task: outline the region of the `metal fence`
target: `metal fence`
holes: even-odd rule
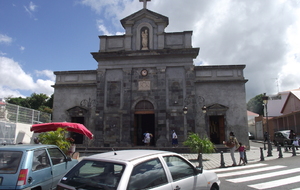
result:
[[[3,121],[17,123],[33,124],[40,123],[46,123],[51,122],[51,114],[28,108],[23,107],[16,105],[8,103],[3,103],[2,101],[2,103],[0,106],[0,120]]]

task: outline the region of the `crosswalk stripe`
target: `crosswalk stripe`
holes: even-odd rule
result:
[[[250,187],[261,190],[263,189],[267,189],[281,186],[290,184],[300,182],[300,176],[293,176],[295,177],[286,178],[278,180],[266,182],[252,185],[247,185]]]
[[[283,170],[275,172],[263,174],[250,176],[238,178],[225,180],[227,181],[235,183],[239,183],[248,181],[252,181],[254,180],[267,178],[277,176],[288,174],[299,172],[300,172],[300,168],[294,168],[296,169]]]
[[[216,175],[220,178],[221,177],[225,177],[237,175],[241,175],[246,174],[258,172],[271,170],[278,169],[286,167],[287,166],[283,166],[279,165],[277,166],[273,166],[260,168],[248,170],[236,171],[235,172],[221,173]]]
[[[254,164],[243,166],[239,166],[235,167],[225,168],[214,169],[208,170],[214,172],[219,172],[230,171],[244,169],[242,170],[250,168],[259,167],[267,165],[267,164],[260,163],[258,164]]]

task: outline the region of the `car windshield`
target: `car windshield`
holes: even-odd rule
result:
[[[284,137],[289,138],[289,136],[290,132],[282,132],[283,136],[286,136]]]
[[[0,151],[0,174],[13,174],[17,172],[18,170],[19,164],[22,157],[22,152],[20,151]]]
[[[61,181],[61,183],[75,187],[76,189],[80,188],[81,189],[92,189],[90,190],[96,189],[113,190],[117,189],[120,180],[124,170],[125,166],[120,164],[108,162],[94,161],[87,160],[83,160],[77,164],[74,168],[69,171]]]

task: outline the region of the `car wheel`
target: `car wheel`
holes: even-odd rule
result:
[[[216,184],[215,184],[209,189],[212,190],[219,190],[219,186]]]

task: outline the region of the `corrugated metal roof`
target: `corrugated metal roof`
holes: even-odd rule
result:
[[[247,115],[250,116],[259,116],[259,114],[252,112],[247,110]]]
[[[300,101],[300,90],[296,90],[298,91],[291,91],[292,95],[293,93]]]

